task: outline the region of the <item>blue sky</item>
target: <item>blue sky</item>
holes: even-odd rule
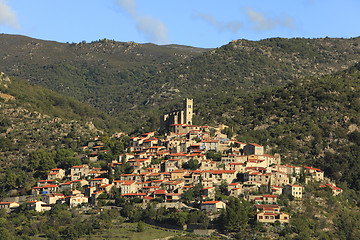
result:
[[[341,37],[345,38],[356,37],[360,35],[360,29],[358,25],[360,21],[360,0],[225,0],[221,1],[209,0],[86,0],[0,0],[0,33],[25,35],[30,37],[61,42],[79,42],[84,40],[90,42],[105,38],[123,42],[132,41],[139,43],[177,44],[208,48],[219,47],[233,40],[240,39],[258,40],[273,37],[291,38],[296,37],[314,38],[323,37]]]

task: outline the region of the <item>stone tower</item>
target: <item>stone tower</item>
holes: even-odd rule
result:
[[[189,99],[187,98],[184,103],[184,112],[185,110],[184,119],[184,124],[192,125],[193,109],[193,99]]]

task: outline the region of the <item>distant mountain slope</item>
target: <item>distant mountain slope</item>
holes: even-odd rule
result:
[[[85,103],[82,103],[73,98],[61,95],[51,90],[14,78],[10,78],[2,72],[0,75],[0,91],[2,98],[5,103],[27,108],[28,110],[35,111],[54,117],[59,117],[67,120],[90,121],[94,122],[94,124],[103,129],[120,129],[121,122],[111,117],[99,110]]]
[[[155,95],[162,99],[176,95],[176,93],[172,94],[174,88],[178,90],[184,95],[197,95],[197,93],[226,94],[233,94],[240,91],[244,91],[260,89],[265,87],[283,85],[292,81],[300,77],[309,76],[319,76],[332,73],[349,67],[360,61],[360,38],[346,39],[288,39],[275,38],[259,41],[237,40],[219,48],[203,54],[188,61],[171,68],[156,75],[149,81],[148,85],[158,84],[161,90]]]
[[[360,112],[360,63],[342,72],[318,78],[307,78],[290,83],[285,86],[258,92],[251,96],[245,97],[224,106],[222,121],[227,121],[230,126],[234,126],[238,134],[237,138],[241,141],[255,141],[266,146],[268,150],[281,153],[284,158],[285,162],[314,165],[324,170],[328,176],[341,182],[346,182],[349,187],[360,190]]]
[[[163,113],[179,105],[182,99],[186,97],[194,98],[198,118],[204,123],[213,123],[222,113],[222,106],[245,96],[250,92],[274,86],[284,85],[298,78],[328,74],[347,68],[358,62],[360,54],[360,38],[344,39],[284,39],[278,38],[256,41],[238,40],[216,49],[201,49],[176,45],[158,46],[151,44],[122,43],[104,39],[90,43],[68,44],[37,40],[20,36],[0,35],[0,51],[4,54],[0,59],[0,69],[10,74],[88,103],[127,122],[129,130],[139,129],[145,131],[158,126],[158,116]]]
[[[0,163],[22,158],[30,152],[40,149],[52,149],[57,147],[72,148],[78,147],[83,140],[77,137],[88,136],[113,129],[120,129],[121,123],[117,120],[86,104],[71,98],[62,96],[50,90],[13,78],[9,78],[4,74],[0,72]]]

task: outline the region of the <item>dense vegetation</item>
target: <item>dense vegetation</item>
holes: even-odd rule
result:
[[[92,43],[66,44],[32,39],[20,36],[0,35],[0,49],[3,53],[0,63],[0,71],[21,78],[90,104],[112,115],[119,117],[125,123],[124,130],[131,131],[148,131],[158,126],[159,120],[158,115],[181,105],[181,98],[194,97],[197,107],[209,110],[197,113],[209,124],[222,112],[209,113],[211,107],[224,104],[244,95],[249,91],[286,84],[301,76],[318,76],[331,73],[350,66],[357,62],[360,49],[358,38],[348,39],[285,39],[277,38],[258,41],[237,40],[219,48],[211,50],[172,45],[168,46],[158,46],[150,44],[122,43],[104,39]]]
[[[6,215],[0,212],[0,235],[8,239],[15,235],[25,238],[41,234],[52,239],[65,238],[69,239],[91,234],[115,219],[133,222],[154,221],[181,226],[185,224],[198,224],[201,228],[214,224],[224,233],[237,232],[236,238],[264,236],[303,239],[355,239],[359,236],[360,148],[360,88],[359,39],[268,39],[256,42],[242,40],[234,41],[220,48],[208,50],[177,46],[142,45],[134,43],[121,43],[104,39],[93,43],[65,44],[42,41],[16,36],[0,35],[0,44],[3,54],[0,59],[0,70],[17,77],[7,81],[0,79],[1,106],[0,119],[0,197],[15,187],[23,195],[53,167],[67,168],[85,161],[75,157],[76,153],[91,135],[99,134],[100,130],[121,129],[130,132],[147,132],[159,128],[159,114],[182,106],[181,100],[185,97],[194,98],[196,114],[194,124],[207,124],[226,123],[240,142],[256,142],[264,145],[269,153],[281,153],[284,162],[295,164],[308,164],[320,168],[345,191],[341,196],[334,197],[316,184],[308,186],[302,203],[281,198],[282,204],[292,217],[290,225],[273,225],[267,228],[252,221],[253,214],[246,202],[224,197],[224,185],[217,192],[217,199],[229,199],[228,208],[221,213],[221,223],[211,223],[205,214],[190,211],[178,212],[150,206],[144,210],[134,206],[140,199],[128,203],[116,192],[104,194],[98,206],[108,205],[108,200],[114,200],[116,205],[122,208],[113,215],[109,212],[79,218],[74,211],[69,211],[58,206],[49,214],[37,214],[21,208],[18,214]],[[103,136],[103,141],[108,154],[99,155],[97,166],[107,170],[107,163],[125,150],[126,140],[120,141]],[[201,196],[201,184],[182,194],[184,203],[196,202]],[[116,174],[129,172],[131,168],[125,164],[116,170]],[[200,166],[196,160],[184,165],[188,169],[196,169]],[[206,156],[211,159],[220,159],[219,153],[211,152]],[[57,92],[42,88],[36,85],[44,86]],[[27,79],[30,83],[16,79]]]
[[[238,134],[237,138],[242,141],[250,140],[258,142],[275,152],[280,152],[285,157],[285,161],[293,163],[315,165],[323,170],[331,177],[342,182],[346,182],[350,187],[359,190],[358,178],[360,171],[359,125],[360,117],[358,112],[360,107],[359,97],[360,93],[360,65],[356,65],[347,70],[331,75],[318,78],[308,78],[296,81],[285,86],[260,92],[251,96],[241,99],[225,112],[232,116],[223,120],[237,128]]]

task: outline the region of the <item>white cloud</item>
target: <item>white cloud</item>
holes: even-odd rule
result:
[[[219,32],[224,32],[222,31],[229,30],[233,32],[233,33],[237,33],[242,27],[242,23],[238,21],[233,21],[225,23],[215,20],[212,16],[207,14],[198,13],[195,15],[201,18],[211,25],[215,27]]]
[[[168,31],[164,23],[161,21],[151,16],[147,16],[143,15],[136,10],[136,4],[135,0],[118,0],[118,5],[126,10],[129,15],[136,21],[136,26],[138,31],[151,41],[157,43],[167,43],[169,42],[168,35]]]
[[[253,25],[254,29],[258,31],[272,30],[278,26],[280,26],[293,29],[295,28],[295,25],[292,18],[288,16],[285,16],[281,18],[270,18],[265,15],[265,14],[258,12],[257,12],[250,8],[245,8],[245,10],[246,14],[250,21]]]
[[[3,0],[0,0],[0,24],[4,25],[20,30],[20,26],[18,23],[15,12],[14,12],[7,6]]]
[[[125,9],[131,16],[132,17],[134,18],[136,15],[136,5],[135,0],[119,0],[117,1],[119,6]]]
[[[137,17],[137,27],[138,31],[145,35],[145,37],[156,43],[166,43],[169,41],[168,38],[168,32],[166,27],[160,20],[147,16],[140,16],[142,17]]]

